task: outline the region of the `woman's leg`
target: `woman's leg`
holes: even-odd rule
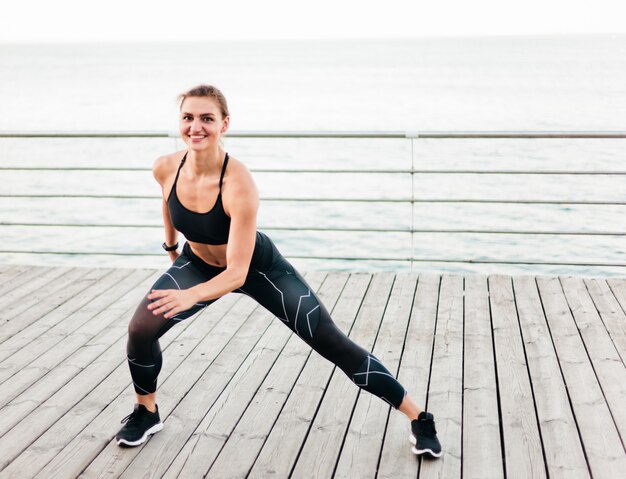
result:
[[[348,338],[335,324],[324,306],[302,277],[280,253],[269,239],[266,248],[272,247],[273,253],[271,265],[262,269],[251,268],[246,282],[238,291],[246,294],[252,297],[280,319],[302,339],[321,355],[338,366],[357,386],[379,397],[395,408],[399,408],[405,399],[406,391],[395,378],[375,356]],[[405,403],[405,413],[413,414],[417,411],[411,406],[412,400]]]
[[[199,302],[187,310],[166,319],[163,313],[156,315],[146,307],[151,303],[146,295],[138,306],[129,325],[129,333],[127,347],[127,357],[137,399],[133,412],[121,420],[124,425],[115,436],[118,446],[137,446],[145,442],[149,436],[163,429],[156,401],[157,378],[162,364],[162,357],[158,339],[173,326],[207,306],[216,300]],[[220,273],[224,269],[205,265],[201,265],[191,259],[192,253],[186,242],[183,251],[170,268],[155,282],[150,290],[175,289],[187,289],[210,279]]]
[[[180,313],[170,318],[165,318],[163,314],[154,315],[147,307],[151,302],[145,295],[131,319],[128,330],[129,334],[127,345],[127,358],[137,398],[137,402],[146,406],[149,411],[155,410],[157,380],[162,364],[162,355],[158,339],[173,326],[179,322],[191,316],[214,301],[198,303],[188,310]],[[195,266],[187,255],[183,252],[172,265],[154,284],[151,289],[186,289],[210,279]]]

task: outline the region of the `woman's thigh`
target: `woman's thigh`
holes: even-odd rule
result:
[[[146,294],[138,306],[129,325],[129,331],[131,338],[136,338],[137,340],[158,338],[177,323],[193,315],[216,300],[198,302],[190,308],[175,315],[170,318],[165,318],[163,313],[155,315],[147,307],[152,301],[148,299]],[[190,288],[196,285],[211,279],[196,267],[187,255],[181,254],[171,266],[155,281],[150,290],[177,289],[181,290]]]
[[[188,256],[181,254],[167,271],[156,280],[151,289],[157,290],[174,289],[183,290],[188,289],[212,279],[208,275],[196,267]],[[197,303],[188,310],[182,312],[172,316],[172,319],[184,319],[192,315],[199,310],[213,303],[216,300],[202,301]]]
[[[282,255],[274,260],[270,267],[264,270],[251,269],[243,286],[237,290],[250,296],[280,319],[299,336],[307,342],[310,342],[318,326],[320,314],[319,310],[321,306],[320,302],[304,279]]]

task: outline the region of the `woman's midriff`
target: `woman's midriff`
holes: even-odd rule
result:
[[[227,267],[226,252],[227,245],[210,245],[187,241],[183,250],[187,248],[187,254],[206,264],[210,268],[220,268],[224,269]],[[267,269],[280,254],[269,237],[260,231],[257,231],[255,245],[250,264],[250,268],[261,270]]]
[[[220,267],[226,267],[227,263],[226,258],[226,253],[227,245],[211,245],[188,241],[188,242],[192,249],[192,252],[206,263],[213,266]]]

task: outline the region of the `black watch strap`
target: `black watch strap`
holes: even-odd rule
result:
[[[177,250],[179,245],[178,246],[178,242],[175,244],[171,246],[166,246],[168,245],[164,242],[162,245],[163,249],[168,252]]]

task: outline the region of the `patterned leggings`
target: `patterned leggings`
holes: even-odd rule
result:
[[[270,238],[258,231],[256,244],[247,278],[243,286],[233,292],[247,294],[277,317],[318,353],[336,365],[359,387],[379,397],[397,409],[407,393],[403,387],[375,356],[353,342],[336,326],[326,309],[302,277],[280,253]],[[163,362],[158,339],[175,324],[189,317],[216,300],[204,301],[170,318],[164,318],[163,314],[155,315],[147,307],[150,301],[145,296],[135,312],[129,326],[129,336],[127,346],[128,362],[136,393],[142,395],[156,392],[157,378]],[[211,279],[225,269],[204,262],[191,251],[189,244],[185,243],[181,254],[167,271],[156,281],[151,289],[186,289]]]

